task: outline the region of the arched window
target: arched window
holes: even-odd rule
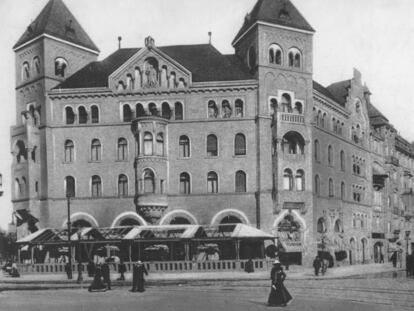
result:
[[[66,124],[74,124],[75,118],[75,114],[72,108],[73,107],[66,107],[65,110],[65,114]]]
[[[246,173],[240,170],[236,172],[235,177],[235,192],[246,192]]]
[[[127,196],[128,194],[128,179],[126,175],[122,174],[118,176],[118,195],[121,196]]]
[[[101,144],[99,140],[98,139],[94,139],[91,144],[91,161],[100,161],[101,159]]]
[[[240,133],[235,135],[235,140],[234,146],[235,150],[235,155],[246,155],[246,140],[244,135]]]
[[[156,139],[156,154],[162,156],[164,156],[164,140],[163,133],[158,133]]]
[[[40,63],[40,58],[37,56],[36,55],[33,59],[33,61],[35,72],[37,75],[40,74],[41,70]]]
[[[346,193],[345,192],[346,188],[345,190],[345,184],[343,181],[341,184],[341,200],[345,200]]]
[[[154,193],[155,191],[155,179],[153,171],[149,169],[145,169],[144,172],[143,176],[144,182],[144,193]]]
[[[300,133],[294,131],[290,131],[283,136],[282,143],[282,151],[283,153],[294,154],[304,154],[304,147],[305,143],[304,139]]]
[[[270,114],[274,116],[275,116],[276,112],[277,114],[278,108],[278,103],[276,98],[271,98],[270,101]]]
[[[316,195],[320,195],[320,179],[318,175],[315,176],[314,186],[314,190]]]
[[[172,225],[190,225],[191,223],[187,218],[181,217],[176,217],[172,219],[169,224]]]
[[[325,113],[323,113],[321,121],[321,127],[324,128],[325,128],[326,125],[327,127],[327,114]]]
[[[88,221],[84,219],[79,219],[77,220],[72,223],[72,227],[75,228],[79,229],[78,230],[82,228],[88,228],[92,227],[92,224]]]
[[[171,117],[171,110],[169,104],[167,102],[163,102],[165,103],[162,103],[162,117],[169,120]]]
[[[158,116],[159,114],[159,112],[155,103],[150,103],[148,106],[148,107],[150,114],[150,115],[154,116]]]
[[[19,140],[16,144],[16,157],[17,163],[20,163],[23,157],[23,160],[27,160],[27,150],[23,141]]]
[[[341,170],[344,171],[345,169],[345,154],[343,150],[341,150],[340,155],[340,162]]]
[[[235,102],[235,116],[238,117],[243,117],[244,115],[244,107],[243,107],[244,105],[242,100],[241,99],[237,99]]]
[[[212,134],[207,136],[207,156],[217,156],[218,154],[218,146],[217,137],[214,135]]]
[[[123,105],[123,122],[131,122],[132,120],[132,112],[130,106],[128,104],[124,104],[126,105]]]
[[[320,141],[316,140],[314,142],[314,153],[315,161],[319,162],[320,160],[320,149],[319,142]]]
[[[304,191],[305,185],[304,175],[304,171],[300,169],[301,170],[297,170],[295,178],[296,180],[296,190],[299,191]]]
[[[128,159],[128,143],[126,139],[124,138],[119,138],[118,141],[117,150],[118,148],[118,160],[120,161],[124,161]]]
[[[329,192],[329,197],[333,197],[334,195],[334,186],[333,181],[330,177],[329,182],[329,190],[328,188]]]
[[[222,103],[222,117],[225,118],[230,118],[232,114],[232,109],[228,100],[223,100]]]
[[[291,99],[290,95],[285,93],[285,94],[282,95],[281,102],[281,106],[282,112],[292,113],[292,108]]]
[[[175,118],[175,120],[183,120],[183,107],[182,103],[178,102],[176,102],[174,106]]]
[[[144,155],[149,156],[149,155],[153,155],[153,137],[151,133],[149,132],[145,132],[144,137]]]
[[[252,69],[256,66],[256,51],[254,46],[251,46],[248,51],[248,66],[251,70]]]
[[[88,115],[86,111],[85,107],[81,106],[79,108],[78,106],[78,111],[79,119],[78,117],[79,124],[85,124],[87,123]]]
[[[190,141],[188,137],[184,135],[181,135],[179,139],[179,157],[182,158],[186,158],[190,157]]]
[[[30,66],[28,62],[24,62],[22,66],[22,80],[24,81],[29,79],[30,77]]]
[[[91,191],[92,197],[101,197],[102,195],[102,186],[101,179],[99,176],[95,175],[91,177],[93,178],[92,179],[91,184],[92,187]]]
[[[225,216],[220,222],[220,225],[227,224],[233,224],[244,223],[240,220],[241,219],[233,215],[227,215],[229,216]]]
[[[321,218],[318,219],[317,224],[317,232],[320,233],[326,233],[327,230],[326,223],[325,219],[321,217]]]
[[[215,101],[211,100],[208,103],[208,117],[211,118],[217,118],[218,114],[218,109],[216,104]]]
[[[291,48],[289,51],[288,57],[289,59],[289,67],[301,68],[301,52],[296,48]]]
[[[144,114],[146,114],[144,109],[142,105],[143,104],[137,103],[135,109],[136,107],[136,118],[142,117],[146,115]]]
[[[74,145],[73,141],[69,140],[66,140],[65,142],[64,149],[65,153],[65,157],[64,158],[65,162],[69,163],[74,161]]]
[[[66,197],[75,197],[76,195],[75,184],[75,180],[72,176],[68,176],[66,177],[65,178],[65,193]]]
[[[55,63],[55,74],[56,76],[65,77],[65,72],[67,68],[68,64],[67,62],[64,58],[58,57],[60,58],[56,58]]]
[[[328,165],[331,166],[333,165],[333,149],[331,145],[329,145],[328,148]]]
[[[303,107],[301,102],[296,102],[295,105],[294,109],[294,113],[298,114],[302,114],[303,112]]]
[[[189,174],[184,172],[180,174],[180,193],[183,194],[189,194],[191,193],[190,184],[190,178]]]
[[[334,232],[340,233],[343,232],[342,227],[341,221],[338,219],[337,219],[334,226]]]
[[[210,193],[217,193],[218,191],[218,177],[216,173],[211,171],[211,172],[208,173],[207,180],[207,192]]]
[[[15,194],[15,198],[19,198],[21,196],[22,192],[20,181],[17,177],[15,180],[15,190],[14,188]]]
[[[127,74],[126,79],[126,88],[129,92],[130,91],[134,89],[134,82],[131,74]]]
[[[282,63],[282,51],[280,47],[276,44],[272,44],[269,48],[269,63],[274,64],[281,65]]]
[[[292,190],[293,188],[293,175],[291,170],[290,169],[286,169],[284,170],[283,181],[283,189],[286,190]]]
[[[91,115],[92,123],[99,123],[99,110],[97,106],[93,105],[92,107],[91,105]]]

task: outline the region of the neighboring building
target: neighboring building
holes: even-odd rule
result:
[[[95,61],[100,52],[61,0],[51,0],[15,45],[16,61],[16,125],[11,129],[14,210],[32,220],[29,226],[19,226],[19,237],[42,227],[62,228],[66,223],[67,196],[70,196],[73,226],[111,226],[156,224],[213,224],[242,222],[256,226],[277,236],[292,262],[308,264],[319,250],[348,256],[350,262],[368,262],[381,252],[387,256],[389,234],[409,226],[401,212],[412,216],[413,203],[411,187],[414,155],[412,147],[395,133],[394,129],[369,101],[369,89],[362,84],[359,72],[350,80],[333,84],[326,88],[313,81],[313,29],[289,0],[259,0],[233,41],[236,55],[223,55],[210,44],[157,47],[153,38],[147,37],[143,48],[119,49],[102,61]],[[403,185],[391,184],[390,170],[394,169],[407,182]],[[395,189],[398,213],[385,203]]]

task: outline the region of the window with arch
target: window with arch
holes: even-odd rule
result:
[[[244,115],[244,104],[242,100],[241,99],[237,99],[235,102],[235,116],[238,117],[243,117]]]
[[[248,58],[247,60],[248,66],[251,70],[255,68],[256,64],[256,50],[254,46],[251,46],[248,51]]]
[[[33,59],[33,63],[36,76],[37,75],[39,75],[41,71],[40,62],[40,58],[37,56],[36,55]]]
[[[126,139],[124,138],[120,138],[119,137],[117,146],[118,152],[118,160],[120,161],[124,161],[128,159],[128,143]]]
[[[343,181],[341,184],[341,200],[345,200],[346,196],[346,191],[345,184]]]
[[[330,177],[329,179],[329,184],[328,186],[329,190],[328,188],[329,197],[334,197],[334,186],[333,181]]]
[[[27,195],[27,182],[25,177],[22,177],[21,188],[21,192],[24,197],[28,196]]]
[[[156,154],[160,156],[164,156],[164,137],[163,133],[158,133],[156,137]]]
[[[158,116],[159,114],[159,112],[155,103],[150,103],[148,106],[148,107],[150,114],[150,115],[154,116]]]
[[[270,114],[274,116],[275,117],[278,110],[278,103],[276,98],[271,98],[270,101]]]
[[[154,193],[155,191],[155,178],[154,173],[153,171],[149,169],[145,169],[144,172],[143,176],[144,182],[144,193]]]
[[[323,113],[321,121],[321,127],[324,128],[327,126],[327,114],[325,113]]]
[[[126,79],[126,90],[129,90],[130,91],[134,89],[134,81],[131,74],[127,74]]]
[[[340,155],[340,166],[342,171],[345,171],[345,154],[343,150],[341,150]]]
[[[292,113],[292,106],[291,99],[290,95],[285,93],[285,94],[282,95],[281,102],[281,106],[282,112]]]
[[[68,177],[65,177],[65,196],[68,197],[74,197],[76,196],[75,181],[74,177],[70,176],[66,176]]]
[[[92,197],[101,197],[102,195],[102,184],[100,176],[94,175],[91,180],[91,193]]]
[[[142,104],[138,103],[135,107],[136,111],[136,118],[142,117],[146,115],[145,111]]]
[[[161,114],[162,118],[168,119],[168,121],[171,117],[171,110],[169,104],[167,102],[163,102],[161,108]]]
[[[23,160],[26,161],[27,159],[27,150],[23,141],[19,140],[20,141],[17,141],[15,149],[16,154],[16,158],[18,164],[19,163]]]
[[[132,120],[132,112],[130,106],[128,104],[124,104],[126,105],[123,105],[122,110],[123,108],[123,122],[131,122]]]
[[[235,155],[246,155],[246,139],[244,135],[240,133],[239,133],[235,135],[234,149],[235,147],[234,153],[235,151]]]
[[[66,124],[74,124],[75,120],[75,114],[72,108],[73,107],[66,107],[65,110],[65,118]]]
[[[243,171],[240,170],[236,172],[235,177],[235,192],[245,192],[247,191],[246,186],[246,173]]]
[[[317,224],[317,232],[320,233],[325,233],[327,232],[327,228],[325,219],[322,217],[318,219]]]
[[[25,81],[29,79],[30,77],[30,66],[28,62],[27,61],[23,63],[22,68],[22,80]]]
[[[78,109],[78,116],[79,116],[78,118],[79,124],[86,124],[88,119],[88,115],[86,110],[84,106],[79,106]]]
[[[218,177],[216,173],[212,171],[208,173],[207,178],[207,192],[210,193],[217,193],[218,191]]]
[[[296,48],[291,48],[289,51],[288,55],[289,63],[289,67],[300,68],[301,66],[301,52]]]
[[[190,142],[189,138],[185,135],[181,135],[179,139],[179,157],[182,158],[186,158],[190,157]]]
[[[343,232],[342,225],[341,221],[338,218],[335,222],[334,228],[334,232],[341,233]]]
[[[64,159],[66,163],[70,163],[74,161],[74,144],[72,140],[67,140],[65,141],[64,150]]]
[[[20,180],[17,177],[15,180],[15,190],[14,188],[15,193],[13,194],[15,194],[15,198],[19,198],[21,196],[22,192]]]
[[[294,131],[290,131],[283,136],[282,141],[282,145],[281,145],[283,154],[284,153],[293,154],[304,154],[304,149],[305,143],[304,139],[300,133]]]
[[[296,190],[299,191],[304,191],[305,185],[304,175],[304,171],[300,169],[298,170],[297,171],[295,176],[296,184]]]
[[[128,179],[126,175],[122,174],[118,176],[118,195],[121,196],[128,196]]]
[[[218,108],[215,102],[216,101],[210,100],[208,103],[208,118],[217,118],[218,114]]]
[[[91,117],[92,123],[99,123],[99,110],[97,106],[96,105],[92,105],[94,106],[91,106]]]
[[[279,45],[275,44],[272,44],[269,48],[269,62],[270,64],[274,64],[281,65],[282,63],[282,51]]]
[[[316,140],[314,142],[314,155],[315,161],[319,162],[320,160],[320,147],[319,142],[320,141]]]
[[[144,155],[147,156],[153,155],[153,135],[149,132],[145,132],[144,135]]]
[[[68,65],[67,61],[63,58],[61,57],[59,57],[55,59],[55,74],[56,76],[65,77],[66,70],[68,66]]]
[[[329,145],[328,148],[328,164],[329,166],[333,166],[333,149],[331,145]]]
[[[314,190],[316,195],[320,195],[320,179],[318,175],[315,176],[314,185]]]
[[[176,102],[174,106],[175,118],[175,120],[183,120],[183,106],[181,102]]]
[[[291,170],[290,169],[286,169],[284,170],[283,179],[283,189],[286,190],[293,190],[293,175]]]
[[[207,136],[207,156],[217,156],[218,154],[218,143],[217,138],[215,135],[211,134]]]
[[[222,113],[222,117],[225,118],[230,118],[232,115],[232,109],[230,104],[228,100],[223,100],[222,103],[222,110],[221,108]]]
[[[101,159],[101,144],[99,140],[97,139],[93,139],[91,145],[91,161],[100,161]]]
[[[179,189],[181,194],[189,194],[191,193],[190,184],[190,176],[188,173],[184,172],[180,174],[180,189]]]
[[[297,101],[295,104],[294,108],[293,113],[298,114],[303,114],[303,106],[301,102]]]

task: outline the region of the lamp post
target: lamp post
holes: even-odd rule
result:
[[[66,196],[67,198],[67,220],[68,240],[68,262],[67,273],[68,279],[72,279],[72,258],[71,239],[71,229],[70,210],[70,198],[71,196],[69,192],[68,192]]]
[[[78,274],[77,283],[80,284],[81,284],[83,280],[82,271],[82,267],[81,250],[81,232],[80,227],[77,232],[78,240]]]

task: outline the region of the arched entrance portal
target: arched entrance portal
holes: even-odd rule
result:
[[[377,263],[383,263],[384,261],[383,244],[382,242],[376,242],[374,245],[374,262]]]
[[[279,251],[279,257],[282,263],[288,265],[295,264],[302,265],[302,230],[301,226],[299,222],[292,213],[287,213],[284,217],[277,225],[277,232]]]

